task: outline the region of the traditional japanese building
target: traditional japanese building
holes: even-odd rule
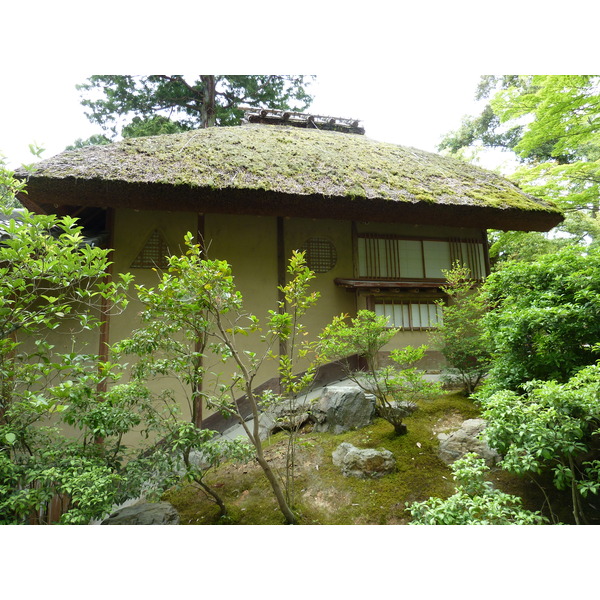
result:
[[[402,329],[390,346],[418,345],[427,342],[427,332],[439,319],[438,299],[443,298],[444,273],[456,260],[469,267],[475,280],[482,280],[490,270],[486,229],[547,231],[564,218],[557,208],[527,194],[501,176],[459,160],[367,138],[357,121],[278,111],[249,109],[243,126],[211,128],[170,135],[129,139],[108,145],[82,147],[42,161],[28,178],[27,193],[19,199],[31,211],[76,216],[88,234],[113,249],[113,272],[132,272],[139,283],[153,286],[168,254],[180,252],[185,232],[191,231],[203,242],[209,257],[228,260],[248,310],[260,316],[277,307],[279,285],[285,282],[287,261],[294,249],[305,249],[309,267],[316,272],[314,286],[321,294],[320,301],[307,320],[307,328],[315,335],[338,313],[354,314],[363,307],[388,316],[390,325]],[[100,348],[127,335],[138,326],[139,303],[133,301],[125,313],[106,322],[97,342]],[[440,355],[432,349],[425,364],[430,367],[440,366]],[[263,383],[275,377],[275,366],[264,368]]]

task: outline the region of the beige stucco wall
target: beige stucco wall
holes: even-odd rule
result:
[[[351,222],[347,221],[307,219],[284,219],[285,245],[286,260],[290,257],[293,250],[299,250],[309,238],[323,238],[330,241],[335,248],[337,257],[336,264],[331,270],[321,273],[315,273],[311,289],[319,292],[320,296],[316,305],[308,312],[304,321],[308,330],[310,339],[315,340],[318,335],[334,316],[344,313],[349,314],[356,314],[356,299],[354,293],[334,284],[334,278],[352,277],[353,271]]]
[[[277,232],[277,217],[209,214],[204,216],[204,241],[209,258],[226,260],[231,264],[236,285],[243,295],[245,310],[265,321],[269,310],[277,310],[278,293]],[[320,293],[318,304],[310,310],[304,321],[311,339],[315,338],[335,315],[344,313],[354,316],[357,310],[367,307],[368,292],[357,293],[335,285],[334,278],[354,278],[352,225],[350,221],[301,218],[283,218],[284,250],[286,264],[293,251],[301,248],[308,239],[314,237],[325,238],[333,243],[338,257],[335,266],[328,272],[316,273],[312,288]],[[183,245],[183,237],[187,231],[196,232],[198,221],[197,214],[176,212],[117,210],[114,223],[115,271],[130,271],[135,275],[137,284],[154,285],[158,282],[158,274],[150,269],[131,269],[131,264],[154,229],[158,229],[167,241],[172,252],[177,253]],[[383,223],[370,223],[360,222],[355,225],[358,232],[387,233],[418,237],[452,237],[475,238],[481,236],[481,231],[472,229]],[[112,318],[110,341],[116,342],[141,324],[138,316],[142,306],[134,296],[126,313]],[[384,352],[408,345],[417,346],[430,343],[428,331],[407,331],[400,333],[384,348]],[[210,354],[205,361],[206,371],[216,373],[221,381],[227,381],[235,369],[233,364],[223,363]],[[276,361],[267,359],[256,377],[255,384],[259,385],[277,375]],[[258,334],[245,337],[240,335],[237,342],[242,350],[262,350],[264,345]],[[165,387],[179,387],[172,381],[162,380],[153,384],[155,391]],[[205,388],[211,389],[218,377],[207,375]],[[183,394],[179,394],[185,413],[188,409]],[[300,362],[297,369],[302,370],[307,364]],[[426,366],[435,367],[430,359]],[[205,409],[204,417],[212,413]]]

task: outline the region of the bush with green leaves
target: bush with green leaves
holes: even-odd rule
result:
[[[511,262],[487,278],[484,290],[490,310],[484,318],[485,334],[493,358],[486,387],[491,391],[507,389],[518,391],[525,382],[533,380],[554,380],[564,383],[581,368],[594,363],[600,355],[594,347],[600,336],[600,248],[584,251],[575,247],[568,247],[531,263]]]
[[[487,343],[485,339],[482,320],[487,311],[487,307],[480,290],[472,279],[469,268],[456,263],[450,271],[443,271],[448,283],[441,288],[449,297],[449,304],[443,301],[437,302],[442,311],[443,318],[430,335],[433,344],[439,347],[448,364],[446,370],[447,376],[452,382],[459,380],[468,395],[472,394],[489,369],[490,357]]]
[[[80,523],[102,515],[113,503],[129,493],[123,471],[127,451],[122,443],[123,435],[143,421],[143,405],[137,392],[129,385],[116,383],[121,374],[120,368],[77,344],[78,333],[98,329],[108,310],[119,311],[127,304],[126,291],[131,279],[127,274],[113,280],[108,276],[109,250],[85,244],[81,228],[74,218],[32,214],[24,209],[15,214],[11,203],[15,193],[26,193],[25,185],[5,169],[1,169],[2,203],[0,208],[7,217],[3,222],[0,246],[0,482],[0,523],[44,522],[49,502],[55,496],[63,496],[67,505],[61,522]],[[60,327],[73,345],[69,353],[54,346],[50,339],[51,333],[58,340]],[[77,433],[69,438],[65,433],[65,426],[73,427]]]
[[[349,319],[347,315],[338,316],[324,329],[320,337],[319,346],[320,359],[323,363],[331,361],[339,362],[350,379],[365,391],[375,395],[377,408],[380,415],[393,425],[396,435],[406,434],[407,430],[403,420],[417,409],[419,401],[433,399],[442,392],[438,383],[425,381],[422,372],[414,365],[425,356],[426,346],[415,348],[408,346],[402,349],[393,349],[389,354],[392,364],[380,366],[380,352],[399,330],[388,327],[387,318],[366,310],[358,311],[357,317]],[[351,368],[349,358],[353,355],[358,355],[366,361],[365,371],[356,371]]]
[[[592,365],[583,369],[565,383],[532,381],[525,385],[525,394],[519,394],[511,390],[503,390],[481,399],[483,410],[482,416],[487,420],[486,436],[488,443],[503,455],[502,467],[514,473],[521,475],[528,473],[537,474],[550,470],[553,475],[554,485],[560,490],[570,490],[575,523],[586,523],[582,498],[600,493],[600,457],[598,447],[598,437],[600,421],[600,365]]]
[[[412,517],[411,524],[422,525],[507,525],[512,524],[527,525],[544,524],[549,521],[539,513],[524,509],[520,498],[497,490],[485,478],[489,469],[484,460],[474,453],[467,453],[461,458],[455,461],[451,468],[457,485],[455,493],[447,499],[431,498],[425,501],[411,503],[406,506]]]

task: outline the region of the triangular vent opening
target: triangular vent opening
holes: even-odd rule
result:
[[[161,232],[156,228],[151,234],[140,252],[131,265],[131,268],[145,268],[149,269],[154,268],[164,269],[168,267],[168,258],[170,251],[167,243]]]

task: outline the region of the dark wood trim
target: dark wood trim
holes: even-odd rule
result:
[[[358,236],[357,225],[356,221],[351,221],[351,234],[352,254],[353,270],[353,274],[355,278],[359,277],[359,261],[358,240]]]
[[[371,232],[357,232],[357,238],[384,239],[400,240],[413,241],[418,241],[423,242],[428,241],[437,242],[435,241],[446,242],[482,243],[482,240],[473,235],[462,237],[457,237],[456,235],[450,236],[412,236],[401,234],[395,234]]]
[[[335,278],[334,282],[336,286],[358,289],[409,288],[439,288],[447,283],[446,280],[441,279],[433,280],[397,280],[355,279]]]
[[[202,391],[202,383],[200,383],[197,389],[192,391],[198,394],[194,400],[193,413],[193,420],[196,427],[201,428],[203,423],[203,408],[204,400],[200,392]],[[204,214],[198,213],[197,218],[196,235],[196,239],[202,250],[205,251],[205,219]],[[196,340],[195,347],[195,352],[198,353],[202,351],[202,343],[200,340]],[[203,361],[203,357],[200,357],[197,362],[197,368],[202,368]]]
[[[99,345],[98,354],[101,361],[107,361],[109,357],[110,331],[110,311],[111,307],[108,299],[102,298],[100,310],[101,312],[100,318],[102,319],[99,334]],[[111,250],[108,256],[110,262],[106,272],[108,282],[112,281],[113,275],[113,267],[115,215],[115,210],[109,207],[106,211],[106,229],[108,233],[107,245]],[[98,384],[98,392],[106,392],[107,388],[107,382],[103,381]]]
[[[490,275],[491,271],[491,264],[489,252],[489,242],[487,234],[487,230],[482,230],[481,234],[482,238],[484,257],[485,273],[486,277]]]

